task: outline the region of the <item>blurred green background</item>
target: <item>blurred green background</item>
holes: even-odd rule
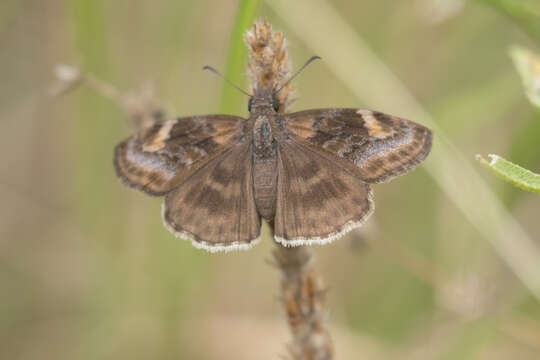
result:
[[[226,71],[247,88],[242,63],[246,57],[234,46],[236,19],[250,20],[252,12],[238,14],[239,1],[115,0],[3,0],[0,4],[0,148],[3,154],[0,170],[0,359],[274,359],[285,353],[288,331],[279,297],[279,272],[267,264],[273,245],[268,238],[248,252],[209,254],[173,237],[161,224],[160,200],[124,188],[116,178],[112,164],[112,148],[133,131],[122,108],[84,85],[60,97],[46,95],[55,80],[53,69],[59,63],[74,64],[125,91],[133,91],[152,81],[157,97],[171,116],[225,112],[247,116],[246,99],[227,88],[218,77],[200,70],[205,63]],[[423,168],[387,184],[375,186],[377,211],[364,228],[330,245],[316,248],[319,269],[329,287],[330,326],[339,359],[540,359],[540,303]],[[459,0],[369,1],[334,0],[328,2],[415,96],[504,204],[536,244],[540,248],[540,197],[514,189],[474,163],[474,153],[497,153],[536,172],[540,169],[540,115],[527,101],[508,54],[509,45],[520,44],[538,52],[540,19],[537,1],[463,1]],[[324,107],[373,107],[357,99],[324,61],[311,65],[295,82],[299,97],[293,109]],[[253,12],[286,33],[292,64],[300,64],[313,54],[286,15],[262,0]],[[336,38],[332,49],[345,59],[354,45]],[[325,36],[333,32],[332,23],[318,22],[313,26]],[[308,23],[316,9],[305,4],[302,15]],[[379,100],[391,104],[396,100],[391,97]],[[361,76],[363,63],[354,68]]]

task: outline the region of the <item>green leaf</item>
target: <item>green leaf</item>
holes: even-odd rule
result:
[[[521,77],[525,90],[527,96],[532,103],[540,108],[540,56],[529,50],[519,46],[515,46],[510,49],[510,55]]]
[[[260,0],[242,0],[240,3],[231,35],[229,50],[229,54],[226,67],[225,76],[232,82],[242,87],[242,80],[246,80],[241,76],[245,74],[247,55],[247,48],[243,40],[244,32],[253,25]],[[241,104],[244,104],[244,108],[247,109],[247,101],[244,95],[233,88],[225,82],[223,82],[222,94],[220,108],[221,113],[233,114],[237,115]]]
[[[475,157],[485,166],[492,170],[497,175],[516,186],[528,191],[540,193],[540,175],[533,172],[504,159],[497,155],[490,154],[488,156],[490,161],[485,160],[480,154]]]

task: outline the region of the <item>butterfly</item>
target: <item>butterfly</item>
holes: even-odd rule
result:
[[[257,242],[261,235],[261,218],[273,225],[275,241],[285,246],[294,246],[327,243],[360,226],[374,210],[371,184],[387,181],[412,169],[426,158],[431,149],[432,132],[425,127],[409,120],[375,111],[352,108],[313,109],[291,113],[280,113],[279,89],[272,85],[257,84],[248,102],[249,118],[226,115],[207,115],[182,117],[153,124],[118,144],[114,152],[114,164],[118,177],[128,186],[154,196],[164,196],[162,215],[166,228],[178,237],[191,240],[196,247],[211,251],[247,249]]]

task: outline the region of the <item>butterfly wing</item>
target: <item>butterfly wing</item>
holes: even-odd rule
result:
[[[253,191],[252,154],[250,140],[234,145],[206,163],[174,189],[165,196],[162,211],[165,224],[170,231],[179,237],[191,240],[195,246],[211,251],[242,249],[250,247],[260,238],[260,218],[257,214]]]
[[[349,231],[361,225],[373,211],[374,207],[370,185],[364,182],[337,162],[289,138],[278,143],[278,176],[276,213],[274,221],[275,240],[286,246],[306,245],[316,243],[320,244],[329,242],[340,237]]]
[[[379,183],[410,171],[426,158],[431,148],[432,140],[432,132],[423,126],[405,119],[370,110],[338,108],[309,110],[283,115],[286,126],[290,133],[300,141],[311,147],[316,151],[321,151],[326,155],[331,154],[346,167],[354,171],[364,181],[370,183]],[[355,170],[349,165],[354,164]]]
[[[154,124],[121,142],[115,149],[114,164],[118,176],[127,186],[141,190],[152,195],[163,195],[170,191],[190,173],[225,150],[230,144],[243,135],[243,125],[246,120],[239,117],[224,115],[206,115],[180,118]]]

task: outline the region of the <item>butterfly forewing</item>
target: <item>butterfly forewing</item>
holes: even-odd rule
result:
[[[260,218],[256,210],[253,190],[252,157],[251,142],[245,141],[231,147],[201,167],[177,187],[166,195],[163,205],[163,219],[168,229],[179,237],[190,239],[196,246],[212,251],[248,248],[260,237]]]
[[[325,243],[340,237],[345,233],[361,225],[366,218],[370,215],[374,207],[372,199],[370,186],[336,162],[292,140],[286,140],[279,143],[278,168],[277,203],[275,222],[275,240],[286,246],[292,246],[316,243]]]
[[[431,131],[423,126],[408,120],[374,111],[359,109],[321,109],[309,110],[283,115],[289,131],[317,151],[333,154],[337,161],[342,161],[343,165],[350,168],[349,163],[355,164],[356,173],[364,182],[375,183],[389,180],[393,177],[406,173],[425,159],[431,149],[432,135]]]
[[[246,120],[239,117],[224,115],[207,115],[201,116],[185,117],[154,124],[121,142],[115,149],[114,164],[118,175],[126,185],[146,192],[152,195],[163,195],[175,188],[183,178],[214,157],[225,150],[243,136],[243,124]]]

